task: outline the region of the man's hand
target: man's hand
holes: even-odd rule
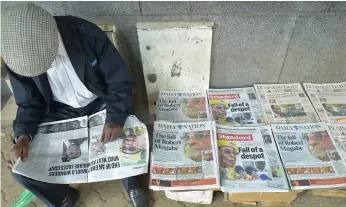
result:
[[[105,143],[110,142],[116,140],[121,134],[122,136],[123,131],[122,127],[116,124],[113,124],[109,123],[104,125],[103,133],[101,137],[101,142]]]
[[[21,158],[21,160],[25,162],[27,160],[29,151],[29,136],[20,136],[17,141],[17,142],[12,148],[10,152],[10,159],[8,162],[10,168],[12,168],[15,163],[20,156]]]

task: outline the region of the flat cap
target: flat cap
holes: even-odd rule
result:
[[[12,71],[20,75],[30,77],[37,76],[46,72],[50,67],[56,57],[59,43],[58,34],[58,30],[56,22],[53,16],[48,13],[47,11],[33,3],[23,3],[12,6],[8,9],[2,17],[1,28],[1,39],[2,55],[5,62]]]

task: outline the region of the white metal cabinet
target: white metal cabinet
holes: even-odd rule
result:
[[[172,90],[195,91],[209,88],[210,66],[213,22],[147,22],[137,24],[137,29],[138,35],[145,82],[149,105],[150,113],[155,114],[155,104],[157,97],[158,90]]]

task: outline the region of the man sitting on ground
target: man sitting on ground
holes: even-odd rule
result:
[[[101,138],[103,142],[113,141],[122,134],[122,127],[127,117],[133,113],[132,94],[133,84],[125,63],[104,32],[95,25],[85,20],[76,17],[68,16],[53,17],[42,8],[32,3],[22,3],[9,8],[2,18],[2,34],[1,41],[3,59],[9,72],[9,76],[18,108],[16,118],[14,122],[14,146],[11,151],[11,157],[10,164],[14,164],[20,156],[23,161],[27,160],[30,141],[34,138],[38,125],[43,122],[63,120],[92,114],[105,108],[107,113],[103,134]],[[18,174],[13,174],[14,178],[23,186],[32,192],[48,206],[73,206],[79,197],[78,191],[65,184],[54,184],[37,181]],[[133,206],[147,206],[147,200],[135,177],[122,179]]]

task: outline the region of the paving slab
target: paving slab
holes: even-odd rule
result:
[[[298,16],[288,49],[287,54],[280,78],[279,83],[302,82],[324,83],[345,81],[346,79],[346,14],[337,14],[331,15],[327,14],[305,15]]]
[[[159,2],[149,2],[151,1],[146,2],[142,1],[144,2],[140,2],[142,10],[142,14],[181,14],[190,13],[190,2],[186,2],[182,1],[178,2],[163,2],[165,1]]]
[[[164,21],[187,21],[191,20],[191,16],[183,14],[178,15],[152,15],[134,16],[130,15],[118,16],[102,16],[98,17],[86,16],[82,17],[96,24],[104,24],[104,23],[116,25],[118,33],[117,39],[120,44],[138,44],[137,28],[136,27],[137,22],[141,22]]]
[[[66,1],[42,1],[38,2],[33,2],[36,4],[40,6],[45,9],[53,15],[58,15],[56,16],[63,15],[70,15],[72,14],[72,10],[68,2]],[[9,7],[19,3],[23,3],[25,1],[1,1],[1,10],[2,12],[7,10]]]
[[[336,2],[331,2],[329,3],[328,12],[333,13],[339,13],[346,12],[346,2],[344,1],[334,1]]]
[[[214,22],[212,51],[210,76],[210,86],[214,88],[223,88],[252,86],[257,83],[277,83],[282,65],[285,57],[291,35],[293,30],[296,17],[295,15],[260,15],[246,14],[238,15],[231,14],[227,15],[211,15],[207,16],[195,15],[191,16],[193,20],[205,20]]]
[[[305,2],[301,1],[285,2],[266,2],[262,1],[262,2],[257,1],[245,2],[240,1],[234,2],[228,2],[224,1],[220,2],[215,1],[215,2],[206,1],[204,2],[191,2],[191,9],[192,13],[207,14],[237,13],[301,13],[305,12],[310,13],[325,12],[328,6],[328,2]]]
[[[121,15],[133,15],[138,14],[139,16],[140,12],[139,3],[136,1],[125,1],[127,2],[119,1],[92,1],[94,2],[86,1],[77,1],[75,2],[69,2],[71,9],[72,7],[72,13],[69,15],[80,16],[100,16]]]

